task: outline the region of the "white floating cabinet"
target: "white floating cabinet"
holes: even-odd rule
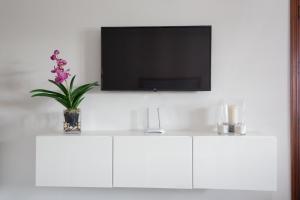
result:
[[[78,187],[93,187],[106,188],[115,187],[138,188],[159,188],[182,189],[218,189],[241,190],[276,191],[277,187],[277,141],[275,136],[220,136],[216,135],[202,136],[187,133],[158,135],[145,135],[141,133],[121,132],[94,134],[69,135],[37,136],[36,141],[36,186]]]
[[[194,188],[209,189],[251,190],[275,191],[277,183],[277,155],[276,151],[277,147],[277,142],[275,137],[251,136],[233,137],[222,137],[200,136],[193,138],[193,182]]]
[[[74,187],[112,187],[112,138],[108,136],[38,136],[36,139],[36,186],[51,186]]]
[[[114,164],[113,177],[114,187],[124,187],[147,188],[167,188],[188,189],[192,189],[192,137],[184,136],[175,136],[171,137],[165,136],[116,136],[114,139]]]

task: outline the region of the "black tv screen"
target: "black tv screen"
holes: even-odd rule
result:
[[[211,26],[172,26],[168,27],[101,27],[101,50],[102,54],[101,85],[102,90],[115,91],[177,91],[211,91]]]

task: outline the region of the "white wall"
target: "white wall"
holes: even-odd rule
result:
[[[26,200],[51,199],[78,200],[111,199],[115,200],[136,199],[162,199],[166,200],[195,199],[215,200],[219,199],[230,200],[286,200],[290,199],[289,118],[289,0],[126,0],[54,0],[50,1],[40,0],[0,0],[0,146],[0,199],[7,200],[21,199]],[[48,71],[54,66],[48,59],[52,50],[58,48],[69,62],[72,72],[78,76],[78,83],[99,80],[100,72],[100,26],[135,25],[213,25],[212,62],[212,92],[140,93],[113,93],[96,90],[87,96],[86,101],[82,104],[84,129],[138,129],[143,127],[145,106],[158,105],[162,108],[163,126],[168,129],[184,129],[209,130],[215,122],[214,108],[222,99],[245,98],[247,105],[247,121],[249,129],[268,135],[277,135],[279,140],[278,181],[278,192],[223,191],[219,190],[155,190],[113,189],[34,188],[34,167],[35,151],[34,136],[52,129],[60,129],[62,125],[62,107],[48,99],[31,99],[28,90],[39,87],[49,87],[47,79],[53,77]]]

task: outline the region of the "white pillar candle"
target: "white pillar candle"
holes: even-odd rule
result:
[[[236,105],[232,105],[228,106],[228,118],[229,124],[236,124],[238,121],[238,110]]]

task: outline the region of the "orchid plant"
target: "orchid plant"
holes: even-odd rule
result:
[[[50,71],[56,75],[54,80],[50,80],[48,81],[56,86],[57,86],[60,91],[61,92],[57,92],[43,89],[37,89],[30,91],[32,93],[32,97],[36,97],[38,96],[43,97],[47,97],[51,98],[55,100],[61,104],[68,110],[77,110],[79,105],[83,100],[84,99],[83,95],[93,88],[93,87],[98,85],[97,81],[92,83],[82,85],[76,88],[73,86],[76,75],[74,75],[71,79],[70,83],[69,85],[67,79],[71,76],[70,71],[70,69],[65,69],[66,64],[67,66],[67,61],[58,57],[59,53],[60,54],[59,50],[55,50],[51,56],[50,59],[56,63],[53,70]]]

